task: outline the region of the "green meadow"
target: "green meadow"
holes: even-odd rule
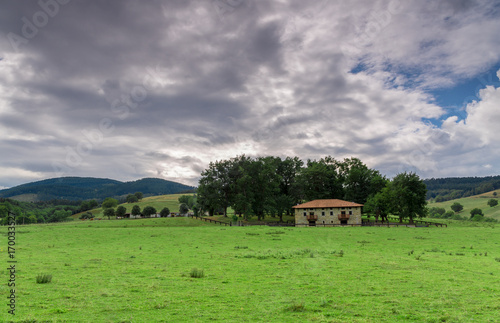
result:
[[[451,210],[450,206],[454,203],[457,202],[463,205],[464,209],[459,213],[462,217],[470,218],[470,211],[475,208],[480,208],[483,212],[484,216],[493,218],[500,221],[500,205],[493,207],[487,205],[488,200],[492,198],[498,198],[500,195],[500,189],[495,191],[493,191],[479,195],[442,202],[436,203],[429,203],[427,207],[441,207],[446,209],[447,212]],[[497,195],[492,195],[496,191]]]
[[[500,228],[492,224],[466,227],[449,220],[449,228],[363,227],[309,228],[237,227],[223,227],[188,218],[161,218],[157,219],[81,221],[52,224],[16,226],[16,316],[7,313],[8,271],[1,270],[1,289],[4,300],[0,306],[0,321],[33,322],[201,322],[216,321],[239,322],[402,322],[413,321],[436,322],[498,322],[500,283]],[[1,249],[7,269],[7,227],[1,227]],[[52,275],[51,283],[37,283],[37,275]]]

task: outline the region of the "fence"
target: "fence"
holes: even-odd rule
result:
[[[221,225],[227,226],[231,226],[231,223],[228,223],[220,221],[207,218],[201,217],[194,215],[188,215],[193,218],[202,220],[203,221],[213,223],[217,223]]]
[[[412,224],[408,223],[392,222],[371,222],[364,219],[361,224],[330,224],[316,223],[316,227],[357,227],[366,226],[389,227],[397,227],[401,226],[406,227],[418,227],[418,224],[422,224],[427,227],[431,225],[442,227],[447,227],[447,224],[432,222],[418,220],[414,220]],[[238,220],[238,224],[234,224],[231,222],[225,222],[197,216],[193,215],[189,215],[189,217],[195,218],[206,222],[218,224],[226,226],[265,226],[288,227],[308,227],[310,224],[298,224],[287,222],[269,222],[243,223]],[[399,218],[395,217],[388,217],[394,220],[394,219],[399,221]]]

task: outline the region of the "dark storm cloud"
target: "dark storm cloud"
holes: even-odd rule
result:
[[[407,2],[399,11],[390,10],[391,1],[372,2],[363,0],[341,3],[326,1],[239,1],[217,0],[121,1],[45,0],[40,1],[4,1],[0,3],[0,148],[2,152],[0,171],[7,173],[0,185],[7,186],[58,174],[68,175],[101,176],[127,180],[150,176],[189,181],[193,184],[210,161],[233,157],[243,153],[254,156],[262,154],[286,155],[293,151],[302,158],[317,158],[324,154],[378,156],[377,163],[393,169],[395,160],[420,149],[418,143],[436,135],[430,125],[420,125],[421,118],[437,118],[441,112],[421,90],[400,86],[408,75],[394,75],[408,66],[420,72],[419,82],[433,85],[456,81],[454,77],[474,72],[497,61],[496,20],[485,14],[494,15],[494,1]],[[426,148],[425,153],[441,157],[456,154],[459,125],[449,123],[448,130],[433,129],[449,138]],[[349,72],[362,61],[367,70],[354,74]],[[360,35],[368,36],[362,44],[356,43]],[[347,44],[356,50],[352,53],[342,49]],[[372,26],[372,32],[367,34],[367,26]]]

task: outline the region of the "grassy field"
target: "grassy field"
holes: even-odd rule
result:
[[[161,218],[161,219],[78,221],[59,224],[16,226],[16,322],[198,322],[217,321],[240,322],[292,322],[303,321],[326,322],[399,322],[414,321],[437,322],[498,322],[500,280],[500,227],[489,224],[485,227],[473,222],[471,227],[463,227],[450,220],[449,228],[384,228],[362,227],[314,228],[222,227],[189,218]],[[2,269],[0,277],[2,295],[8,296],[8,272]],[[7,228],[1,227],[3,242],[0,247],[7,268]],[[36,284],[36,275],[52,274],[52,283]],[[0,321],[10,321],[7,304],[3,301],[0,312]],[[204,277],[194,279],[190,274],[194,267],[203,271]]]
[[[447,211],[451,210],[450,207],[453,203],[458,202],[464,206],[464,210],[458,214],[465,217],[470,217],[470,211],[475,208],[478,208],[482,210],[485,216],[500,220],[500,205],[493,207],[487,205],[488,200],[492,198],[496,198],[500,197],[500,190],[495,190],[497,191],[493,191],[479,195],[449,201],[436,203],[429,203],[427,207],[443,207]],[[497,196],[493,196],[493,192],[497,192]]]

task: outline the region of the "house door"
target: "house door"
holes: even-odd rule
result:
[[[341,220],[341,225],[347,225],[348,224],[348,220]]]
[[[309,226],[316,226],[316,221],[312,220],[309,221]]]

